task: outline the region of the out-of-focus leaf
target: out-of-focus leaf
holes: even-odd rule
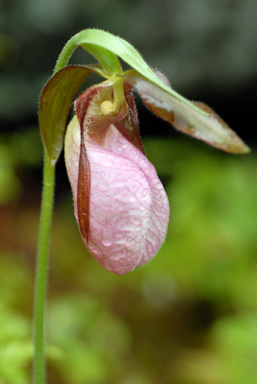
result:
[[[125,324],[116,316],[111,314],[97,299],[86,295],[77,294],[70,294],[61,299],[51,302],[49,309],[49,339],[62,350],[62,355],[60,359],[55,359],[56,364],[65,375],[68,383],[77,384],[84,383],[101,383],[109,381],[112,376],[119,370],[119,364],[115,364],[123,356],[128,352],[130,343],[130,335]]]
[[[63,141],[67,120],[72,102],[81,86],[88,76],[93,72],[102,75],[102,71],[96,66],[69,66],[58,71],[48,82],[41,93],[39,108],[39,119],[41,132],[44,144],[51,161],[51,164],[54,166],[63,148]]]
[[[249,153],[249,148],[243,142],[229,127],[210,107],[202,103],[196,102],[192,102],[174,97],[172,93],[162,89],[146,79],[133,69],[125,73],[125,77],[132,83],[147,107],[158,116],[172,124],[176,128],[184,133],[194,137],[222,150],[232,153]]]
[[[32,343],[30,337],[30,323],[28,319],[18,313],[11,310],[6,305],[1,305],[0,310],[0,327],[1,331],[0,338],[0,382],[8,384],[25,384],[29,382],[28,374],[26,367],[31,361],[33,353]]]
[[[0,186],[1,184],[0,193],[0,204],[5,204],[15,199],[19,194],[21,187],[19,180],[15,173],[13,168],[12,159],[10,155],[10,151],[7,146],[1,143],[0,146]]]
[[[231,384],[255,384],[257,377],[257,368],[256,364],[257,358],[257,319],[256,312],[252,312],[242,312],[234,316],[225,317],[217,321],[212,330],[213,343],[220,357],[220,365],[226,373],[227,378],[226,383]]]

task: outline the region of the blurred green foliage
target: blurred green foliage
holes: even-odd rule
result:
[[[0,150],[0,204],[3,204],[13,200],[21,193],[22,186],[18,174],[25,166],[28,170],[35,167],[35,163],[39,164],[42,159],[43,153],[42,146],[39,140],[39,136],[37,126],[33,129],[26,127],[21,127],[21,130],[12,134],[1,135]]]
[[[111,383],[130,384],[167,384],[172,382],[182,384],[255,384],[257,379],[257,225],[256,205],[257,185],[257,156],[254,150],[249,156],[237,157],[224,154],[187,139],[179,140],[148,138],[144,143],[148,157],[154,164],[166,188],[171,206],[171,219],[166,241],[156,258],[146,266],[138,269],[123,277],[113,275],[102,268],[87,252],[81,240],[73,214],[71,193],[66,180],[57,196],[52,238],[47,321],[48,335],[47,354],[48,358],[49,384],[107,384]],[[0,154],[1,199],[0,214],[0,384],[25,384],[30,382],[31,358],[32,353],[31,332],[34,268],[40,195],[40,189],[33,176],[39,168],[42,154],[39,136],[35,129],[24,128],[19,134],[3,136]],[[57,172],[57,187],[63,179]]]

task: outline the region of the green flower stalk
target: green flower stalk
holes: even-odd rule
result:
[[[34,322],[34,384],[46,383],[45,362],[45,311],[47,291],[47,272],[50,234],[53,204],[55,166],[65,143],[65,158],[67,170],[73,193],[75,215],[82,238],[89,251],[104,268],[118,274],[124,274],[152,259],[165,239],[169,217],[169,204],[164,190],[154,168],[146,158],[140,137],[138,121],[132,88],[138,93],[144,103],[153,113],[171,124],[177,129],[222,150],[232,153],[246,153],[250,150],[243,142],[213,110],[202,103],[190,102],[171,88],[169,82],[163,74],[150,68],[136,49],[124,40],[109,33],[95,29],[87,29],[73,36],[64,47],[57,61],[54,73],[42,91],[39,107],[39,120],[44,149],[44,166],[43,187],[35,291]],[[65,135],[70,108],[78,92],[87,78],[92,72],[102,77],[102,82],[88,89],[79,96],[75,103],[75,113]],[[93,65],[67,65],[70,57],[77,47],[81,47],[90,53],[98,63]],[[119,58],[132,68],[123,72]]]

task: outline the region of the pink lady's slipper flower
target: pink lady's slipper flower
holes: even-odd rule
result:
[[[169,217],[169,206],[166,194],[153,166],[149,162],[145,156],[139,133],[137,114],[131,87],[137,91],[145,104],[153,113],[170,123],[179,130],[222,150],[233,153],[246,153],[250,150],[242,141],[214,111],[203,103],[191,102],[173,90],[164,75],[151,69],[134,47],[124,40],[107,32],[94,29],[89,29],[80,32],[69,40],[61,53],[56,65],[55,73],[45,86],[40,98],[39,117],[42,136],[47,156],[52,167],[54,167],[62,150],[66,124],[71,103],[85,80],[93,72],[104,78],[104,82],[86,90],[75,102],[75,115],[68,127],[65,139],[65,157],[67,170],[73,193],[75,214],[83,241],[90,252],[103,267],[117,274],[124,274],[152,259],[165,239]],[[100,64],[84,66],[74,65],[66,66],[68,58],[77,47],[81,47],[93,55]],[[118,56],[133,69],[123,72]]]
[[[165,238],[169,217],[169,203],[164,189],[153,166],[146,158],[139,135],[137,114],[131,87],[127,81],[124,82],[124,98],[119,106],[120,110],[116,111],[113,99],[113,85],[107,81],[101,85],[90,88],[81,95],[75,103],[76,113],[68,127],[65,140],[65,158],[67,170],[73,193],[75,210],[75,214],[83,240],[90,252],[103,267],[117,274],[122,275],[132,270],[137,266],[145,264],[155,256]],[[122,80],[114,86],[122,87]]]

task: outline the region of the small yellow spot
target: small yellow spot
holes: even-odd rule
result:
[[[100,108],[101,112],[105,115],[108,115],[112,113],[113,111],[113,103],[110,101],[106,100],[101,103]]]

